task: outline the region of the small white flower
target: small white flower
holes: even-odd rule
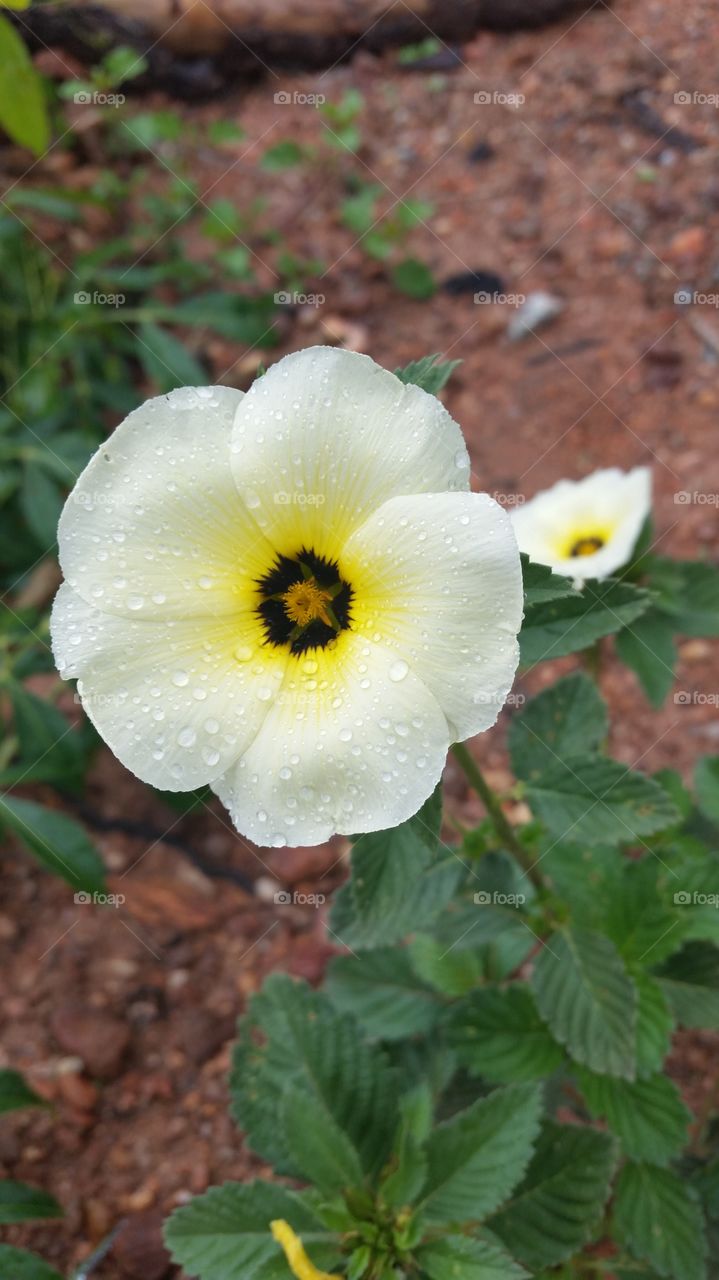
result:
[[[87,713],[122,763],[158,788],[186,791],[208,782],[226,804],[238,829],[260,844],[314,844],[337,832],[362,832],[393,826],[415,813],[440,779],[448,746],[493,724],[515,677],[522,610],[521,568],[509,518],[489,496],[469,493],[469,461],[459,428],[437,399],[401,381],[363,355],[315,347],[280,360],[244,395],[226,387],[183,389],[149,401],[129,416],[94,456],[68,499],[59,527],[60,558],[65,577],[53,609],[52,634],[57,666],[66,678],[75,678]]]
[[[638,467],[628,472],[613,468],[597,471],[578,482],[563,480],[513,511],[511,518],[520,549],[533,560],[550,566],[554,572],[574,578],[579,584],[587,579],[602,579],[611,575],[629,562],[642,527],[651,509],[651,471],[644,467]]]

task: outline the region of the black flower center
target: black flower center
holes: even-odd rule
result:
[[[294,654],[302,654],[312,649],[325,647],[351,624],[352,587],[341,577],[338,563],[319,556],[307,548],[303,548],[294,556],[279,555],[270,571],[257,583],[260,601],[256,609],[264,627],[267,642],[275,646],[286,646]]]

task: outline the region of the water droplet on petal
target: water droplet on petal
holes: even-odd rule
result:
[[[402,681],[408,674],[409,668],[406,662],[400,659],[393,663],[389,669],[389,678],[394,682]]]

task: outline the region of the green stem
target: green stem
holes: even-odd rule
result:
[[[453,754],[471,785],[477,793],[483,804],[501,842],[515,857],[531,880],[538,886],[542,885],[541,875],[529,862],[527,851],[521,843],[503,811],[498,797],[486,780],[479,767],[464,743],[455,743],[451,749]]]

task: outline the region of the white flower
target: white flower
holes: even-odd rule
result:
[[[281,359],[244,395],[227,387],[185,389],[151,400],[130,415],[96,453],[68,499],[59,527],[60,557],[65,579],[51,617],[54,652],[61,674],[75,678],[88,715],[122,763],[159,789],[188,790],[208,782],[227,806],[238,829],[259,844],[314,844],[332,835],[391,827],[415,813],[441,777],[448,746],[493,724],[515,676],[522,609],[521,568],[509,518],[490,497],[468,492],[469,461],[459,428],[436,398],[402,382],[363,355],[317,347]]]
[[[644,467],[638,467],[628,472],[613,468],[597,471],[578,482],[563,480],[512,512],[512,522],[519,546],[532,560],[548,565],[557,573],[573,577],[580,583],[587,579],[601,579],[611,575],[629,562],[643,525],[651,509],[651,471]]]

